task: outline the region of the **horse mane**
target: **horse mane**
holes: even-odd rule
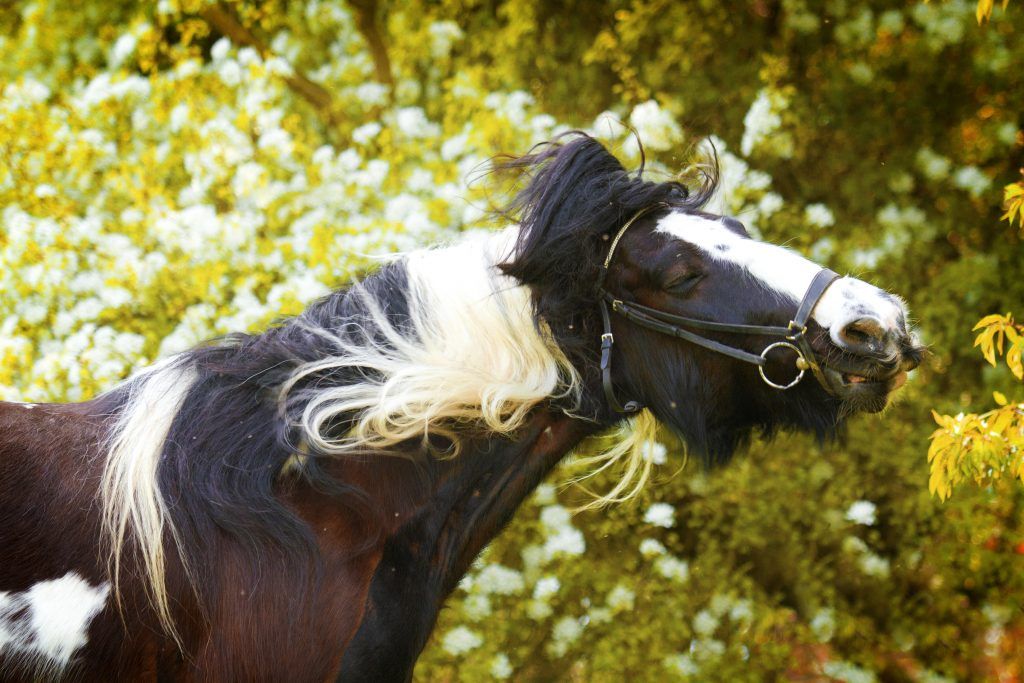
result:
[[[547,403],[584,419],[604,419],[589,384],[596,366],[596,302],[593,286],[606,246],[603,238],[640,209],[656,203],[694,209],[708,197],[707,189],[692,195],[678,182],[653,183],[632,175],[596,140],[574,133],[499,166],[524,172],[529,182],[504,213],[519,224],[500,232],[470,234],[453,244],[402,255],[354,285],[331,294],[261,334],[235,334],[158,364],[101,399],[115,416],[107,440],[101,491],[104,530],[110,547],[111,578],[117,596],[126,549],[133,551],[161,625],[177,640],[168,588],[167,557],[176,557],[200,604],[218,592],[206,558],[228,539],[248,550],[256,572],[273,548],[278,562],[316,568],[316,542],[307,524],[279,501],[281,488],[303,480],[363,516],[376,514],[364,492],[331,478],[323,465],[333,457],[398,455],[434,458],[456,455],[464,435],[512,436],[539,404]],[[638,493],[651,467],[643,446],[654,437],[654,418],[646,411],[612,448],[586,461],[597,472],[622,462],[624,476],[596,504],[622,500]]]
[[[640,211],[659,205],[688,212],[700,209],[717,190],[717,162],[702,168],[703,184],[694,192],[677,180],[655,182],[644,179],[644,149],[640,144],[641,167],[632,174],[597,140],[579,131],[572,131],[537,146],[523,157],[506,159],[495,166],[497,171],[521,172],[529,182],[502,213],[521,226],[512,257],[500,267],[504,272],[530,288],[537,318],[549,326],[565,352],[581,367],[592,361],[596,350],[593,341],[599,337],[597,326],[597,286],[601,279],[601,267],[612,237],[624,223]]]

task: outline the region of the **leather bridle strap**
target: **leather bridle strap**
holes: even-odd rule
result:
[[[601,336],[601,354],[600,367],[602,375],[602,384],[605,397],[609,405],[615,412],[628,414],[638,412],[642,406],[636,401],[629,401],[623,406],[616,397],[612,383],[611,374],[611,356],[614,343],[614,337],[611,331],[611,323],[607,304],[602,298],[600,305],[603,327],[603,332]]]
[[[806,335],[808,322],[816,305],[830,285],[842,276],[824,267],[813,277],[794,316],[787,327],[726,323],[677,316],[633,302],[622,301],[603,288],[603,283],[616,248],[625,230],[643,215],[665,205],[658,205],[639,212],[619,230],[611,244],[600,275],[598,287],[603,328],[601,339],[601,369],[604,394],[611,408],[618,413],[634,413],[642,407],[637,401],[629,401],[623,406],[616,398],[611,376],[611,355],[614,344],[609,309],[637,325],[670,336],[682,339],[707,349],[757,366],[762,379],[773,388],[784,390],[796,386],[809,368],[826,391],[834,393],[832,383],[824,373]],[[798,374],[794,380],[784,385],[778,384],[767,377],[764,372],[768,351],[780,347],[788,348],[796,353]],[[686,328],[733,334],[750,334],[777,337],[782,339],[765,347],[759,355],[699,335]]]
[[[830,285],[842,276],[826,268],[822,268],[813,278],[793,319],[789,324],[790,333],[786,336],[788,340],[796,344],[800,350],[801,359],[810,369],[823,388],[831,394],[835,393],[833,385],[822,369],[806,335],[808,322],[816,305]],[[798,367],[803,370],[798,359]]]

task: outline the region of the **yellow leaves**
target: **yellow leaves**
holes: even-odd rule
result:
[[[994,6],[994,0],[978,0],[976,11],[976,18],[979,25],[985,21],[990,19]],[[1009,0],[1003,0],[1002,5],[1003,10],[1007,7]]]
[[[1024,229],[1024,181],[1019,181],[1005,186],[1004,191],[1004,205],[1007,212],[1001,217],[1012,224],[1016,220],[1021,228]]]
[[[941,500],[949,498],[954,487],[967,481],[981,486],[1006,476],[1024,480],[1024,404],[1009,404],[1005,396],[996,391],[996,400],[1001,407],[983,414],[942,415],[933,411],[933,417],[940,427],[931,434],[927,458],[930,465],[929,491]]]
[[[980,485],[1007,476],[1024,481],[1024,403],[1012,404],[1003,392],[993,391],[993,400],[999,408],[982,414],[962,414],[951,416],[932,411],[932,416],[939,428],[931,434],[928,456],[930,466],[929,491],[942,500],[947,499],[955,486],[965,481],[972,481]],[[980,331],[974,344],[992,366],[996,366],[996,355],[1004,353],[1008,367],[1018,379],[1024,379],[1021,353],[1024,348],[1024,337],[1021,326],[1008,313],[988,315],[978,321],[973,330]]]
[[[989,18],[993,9],[993,0],[978,0],[976,11],[976,18],[978,23],[980,24]]]
[[[972,331],[981,331],[977,336],[974,343],[974,347],[980,347],[981,352],[987,362],[994,367],[996,366],[996,355],[1003,355],[1006,342],[1010,342],[1010,348],[1006,353],[1006,362],[1011,371],[1019,379],[1024,379],[1024,366],[1022,362],[1021,353],[1024,346],[1024,337],[1021,333],[1024,329],[1020,324],[1015,323],[1011,313],[1004,315],[994,314],[983,317],[975,326]]]
[[[1018,380],[1024,380],[1024,363],[1022,363],[1022,346],[1024,346],[1021,339],[1018,337],[1012,340],[1014,344],[1012,348],[1007,353],[1005,359],[1007,364],[1011,371]]]

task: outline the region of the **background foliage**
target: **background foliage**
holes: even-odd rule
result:
[[[858,418],[841,444],[822,446],[795,436],[764,444],[722,471],[707,473],[684,463],[679,443],[650,445],[660,476],[637,504],[571,516],[581,492],[558,489],[564,470],[538,491],[458,590],[417,670],[418,680],[801,680],[892,681],[1018,680],[1024,666],[1024,536],[1021,489],[995,476],[941,504],[928,493],[930,408],[944,415],[983,413],[1024,395],[1006,363],[987,365],[971,348],[973,323],[987,314],[1023,309],[1021,233],[1001,219],[1004,187],[1019,180],[1024,148],[1024,15],[1017,4],[983,3],[992,17],[979,28],[975,3],[824,0],[542,2],[538,0],[288,1],[160,0],[157,4],[6,0],[0,14],[0,400],[79,400],[91,396],[160,356],[229,330],[257,329],[374,264],[373,255],[408,248],[477,227],[489,200],[484,187],[466,187],[466,176],[495,152],[519,152],[567,127],[591,128],[635,164],[636,150],[615,119],[634,125],[665,173],[682,167],[701,138],[712,134],[725,170],[717,205],[769,238],[906,295],[932,357],[886,416]]]

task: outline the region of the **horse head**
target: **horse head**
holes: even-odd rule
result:
[[[515,163],[534,169],[529,184],[517,200],[522,229],[515,251],[503,269],[532,288],[536,312],[581,371],[595,412],[609,418],[645,407],[712,462],[724,461],[755,431],[770,434],[781,427],[807,430],[824,437],[834,434],[847,417],[858,412],[879,412],[920,362],[921,350],[908,328],[906,307],[900,298],[852,276],[841,277],[787,248],[754,239],[737,219],[701,210],[714,190],[713,180],[694,194],[675,182],[651,183],[628,173],[598,141],[578,134],[568,143],[556,142]]]

